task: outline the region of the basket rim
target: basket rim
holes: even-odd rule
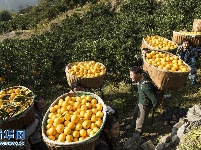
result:
[[[169,52],[158,50],[149,50],[145,52],[145,55],[143,55],[143,60],[148,66],[156,69],[162,72],[172,73],[181,74],[189,74],[191,70],[191,67],[186,63],[182,60],[184,64],[188,67],[188,71],[186,72],[175,72],[167,70],[160,69],[148,63],[145,58],[147,52],[148,53],[152,51],[157,51],[167,53],[173,56],[177,56]]]
[[[175,42],[168,39],[162,36],[157,35],[157,36],[168,40],[169,41],[174,43],[177,47],[177,48],[173,49],[166,50],[162,49],[157,49],[151,46],[146,42],[145,38],[148,36],[156,36],[154,35],[147,35],[147,36],[143,38],[144,45],[145,43],[149,49],[154,49],[162,51],[167,51],[167,52],[176,50],[178,47],[179,45]]]
[[[21,117],[31,109],[34,104],[34,95],[33,91],[28,88],[24,86],[19,86],[21,85],[17,86],[13,86],[6,88],[2,89],[0,92],[6,90],[14,88],[23,88],[31,92],[32,94],[31,98],[30,98],[32,101],[31,105],[19,113],[14,115],[13,116],[6,119],[6,121],[11,121],[19,118],[20,117]]]
[[[97,95],[93,93],[89,92],[79,91],[71,93],[69,93],[71,92],[67,93],[61,95],[51,104],[46,112],[44,118],[43,116],[42,127],[42,136],[45,142],[55,145],[64,146],[75,146],[81,144],[83,144],[87,142],[88,143],[92,141],[95,141],[99,136],[102,130],[103,130],[104,124],[106,120],[106,105],[105,105],[103,100]],[[50,108],[58,103],[59,99],[64,97],[65,96],[69,95],[73,95],[75,96],[80,94],[91,95],[98,100],[99,103],[102,103],[103,107],[103,113],[104,113],[103,117],[103,121],[101,126],[98,131],[99,132],[97,132],[93,135],[95,136],[89,137],[86,139],[82,141],[72,142],[66,143],[68,142],[59,142],[51,140],[46,136],[45,132],[46,122],[49,112]]]
[[[83,62],[92,62],[90,61],[81,61],[80,62],[76,62],[68,63],[70,64],[66,65],[65,70],[65,72],[75,77],[85,79],[89,79],[98,78],[104,76],[105,76],[106,72],[106,68],[105,65],[99,62],[96,63],[98,63],[105,67],[105,71],[104,74],[101,75],[96,77],[80,77],[69,73],[68,70],[68,69],[71,65],[76,64]]]
[[[185,34],[179,31],[173,31],[173,37],[175,33],[176,34],[180,34],[182,36],[191,37],[195,37],[193,38],[197,37],[201,37],[201,34],[200,34],[196,35],[198,34],[194,35],[190,34]],[[189,32],[191,31],[186,31]],[[201,33],[201,31],[199,32]]]

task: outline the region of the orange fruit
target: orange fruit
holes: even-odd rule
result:
[[[52,113],[56,112],[56,108],[55,107],[51,107],[50,110],[51,114]]]
[[[103,112],[102,111],[98,111],[96,114],[96,117],[101,118],[103,117]]]
[[[47,122],[49,124],[53,124],[54,121],[52,119],[48,119]]]
[[[71,122],[68,120],[64,122],[64,125],[67,126],[69,126],[67,125]]]
[[[73,140],[73,136],[71,135],[67,135],[66,138],[67,143],[68,142],[72,142]]]
[[[98,127],[94,127],[93,130],[95,133],[100,129]]]
[[[68,95],[65,99],[66,102],[69,102],[71,99],[70,95],[69,97]]]
[[[102,104],[98,103],[99,104],[96,104],[98,112],[99,110],[100,112],[103,108]]]
[[[63,133],[61,133],[60,135],[59,133],[58,140],[56,141],[60,142],[64,142],[66,138],[66,135]]]
[[[81,137],[85,137],[87,135],[87,131],[83,129],[81,129],[79,133],[79,134]]]
[[[87,130],[87,135],[89,136],[91,131],[94,131],[90,128],[88,129]]]
[[[96,132],[95,132],[92,130],[89,134],[90,137],[93,137]]]
[[[98,103],[97,99],[93,98],[91,101],[91,104],[97,104]]]
[[[87,110],[87,106],[86,105],[82,105],[81,107],[81,111],[86,111]]]
[[[68,126],[70,129],[74,129],[75,128],[75,124],[73,122],[69,122]]]
[[[75,130],[76,131],[73,131],[72,135],[74,136],[72,137],[78,138],[80,133],[78,132],[80,131]]]
[[[81,141],[85,140],[85,137],[79,137],[79,141]]]
[[[46,130],[50,129],[52,126],[51,124],[47,124],[46,126]]]
[[[87,101],[91,101],[92,100],[92,96],[91,95],[87,95],[86,98]]]
[[[57,133],[62,133],[64,130],[64,125],[62,124],[60,124],[56,126],[56,129]]]
[[[85,119],[89,120],[91,118],[91,114],[88,112],[87,111],[84,115],[84,119]]]
[[[91,128],[92,129],[96,127],[97,127],[95,123],[91,123],[90,129]]]
[[[56,133],[56,131],[54,127],[51,127],[48,131],[49,135],[55,135]]]
[[[78,123],[75,128],[77,130],[81,130],[82,129],[82,125],[79,123]]]
[[[64,128],[64,133],[65,135],[69,135],[71,132],[71,128],[67,127]]]
[[[47,137],[49,138],[49,139],[54,141],[55,140],[55,136],[51,135]]]
[[[98,126],[96,127],[101,127],[102,123],[102,121],[100,120],[98,120],[94,123]]]
[[[61,106],[63,105],[61,104],[65,101],[63,99],[59,99],[58,105]]]
[[[91,120],[92,122],[96,122],[97,120],[97,118],[95,114],[93,116],[92,114]]]
[[[85,120],[82,124],[82,125],[84,129],[88,129],[91,125],[91,121],[89,120]]]
[[[79,141],[79,139],[74,137],[73,140],[73,142],[75,142]]]
[[[76,115],[72,115],[71,118],[71,122],[76,123],[79,121],[79,117]]]

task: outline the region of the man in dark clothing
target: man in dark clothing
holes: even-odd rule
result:
[[[137,105],[134,110],[134,113],[132,122],[130,126],[127,126],[127,129],[131,128],[135,128],[135,132],[139,133],[141,135],[143,132],[148,115],[151,109],[156,107],[158,100],[156,96],[155,89],[153,88],[155,88],[151,80],[144,74],[143,75],[143,70],[139,67],[135,66],[130,69],[130,77],[132,80],[132,82],[136,82],[137,83],[138,95],[138,101]]]
[[[196,81],[197,76],[196,73],[197,73],[196,64],[195,52],[193,50],[191,46],[189,46],[189,39],[186,39],[186,38],[182,40],[182,43],[178,48],[176,53],[179,58],[180,59],[181,59],[191,67],[191,71],[189,75],[189,78],[192,86],[193,85],[197,82]]]

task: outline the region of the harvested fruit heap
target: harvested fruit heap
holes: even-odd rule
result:
[[[157,35],[153,36],[147,36],[145,39],[145,40],[149,46],[153,47],[154,49],[159,50],[159,49],[162,50],[172,50],[177,48],[178,47],[177,44],[172,41],[169,40],[163,37],[161,37]]]
[[[103,106],[102,104],[98,102],[98,100],[89,95],[81,94],[83,95],[77,96],[67,96],[59,99],[58,104],[55,105],[50,107],[47,121],[46,130],[46,134],[49,139],[52,140],[59,142],[71,142],[82,141],[89,137],[91,137],[97,132],[98,132],[103,122]]]
[[[11,87],[0,91],[0,119],[4,119],[3,120],[8,118],[13,117],[19,114],[25,110],[27,108],[33,103],[33,93],[29,89],[22,87]]]
[[[193,36],[197,35],[201,35],[201,32],[191,32],[185,31],[181,31],[179,32],[185,35],[193,35]]]
[[[151,51],[150,53],[146,53],[145,59],[147,63],[148,63],[153,66],[157,67],[158,69],[162,69],[166,71],[179,72],[188,72],[189,70],[188,71],[188,66],[184,64],[183,60],[179,59],[178,58],[176,55],[172,55],[167,53],[165,53],[158,51]]]
[[[68,68],[68,72],[73,75],[80,77],[91,78],[100,76],[104,74],[105,74],[106,70],[105,66],[98,62],[92,61],[85,61],[87,62],[83,62],[73,63]]]

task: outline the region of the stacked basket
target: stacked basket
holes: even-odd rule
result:
[[[150,53],[152,51],[147,51],[143,57],[143,69],[147,72],[154,83],[158,88],[158,89],[166,91],[171,90],[176,90],[180,89],[187,80],[187,78],[190,72],[191,68],[184,62],[183,62],[188,68],[186,72],[176,71],[176,72],[160,69],[150,64],[146,61],[146,55]],[[164,54],[168,54],[172,56],[174,56],[174,55],[168,52],[161,51],[157,51]]]
[[[180,32],[173,31],[173,34],[172,41],[176,42],[178,44],[182,44],[182,40],[185,38],[189,39],[190,41],[190,45],[195,46],[200,46],[201,42],[201,34],[187,34],[189,33],[184,31]]]
[[[69,68],[74,65],[81,63],[87,63],[92,61],[87,61],[83,62],[76,62],[70,63],[66,66],[65,70],[68,84],[69,84],[70,87],[73,82],[78,82],[83,86],[88,88],[92,88],[96,89],[101,87],[103,85],[106,69],[105,69],[104,74],[98,75],[100,76],[88,77],[78,76],[74,74],[72,74],[69,72]],[[105,68],[105,66],[101,63],[97,62],[99,65],[104,67]]]
[[[30,124],[34,121],[34,103],[33,101],[34,97],[33,92],[28,89],[28,88],[21,86],[13,86],[15,87],[11,87],[1,90],[0,93],[0,108],[1,112],[0,116],[2,120],[0,126],[1,129],[20,129]]]
[[[42,135],[45,142],[49,148],[49,149],[54,150],[94,150],[96,142],[103,128],[105,122],[106,116],[106,107],[103,101],[100,97],[95,94],[88,92],[76,92],[74,93],[67,93],[62,95],[55,100],[51,105],[47,111],[43,119],[42,128]],[[51,140],[47,135],[47,125],[48,117],[51,112],[51,108],[55,106],[55,105],[59,105],[59,103],[60,99],[64,99],[69,96],[78,97],[82,95],[89,95],[93,98],[98,100],[98,103],[102,105],[103,107],[102,112],[103,110],[102,124],[97,132],[92,136],[85,138],[84,140],[78,141],[66,142],[68,141],[60,142],[57,140]],[[64,114],[66,114],[65,112]]]

